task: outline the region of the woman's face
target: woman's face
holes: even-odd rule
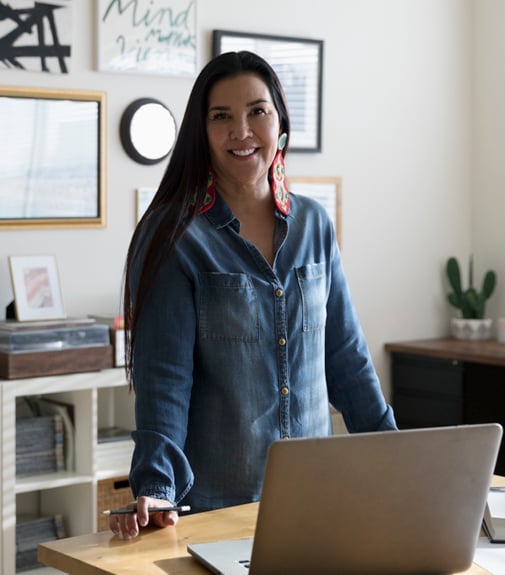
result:
[[[267,85],[256,75],[247,73],[219,81],[211,89],[209,95],[207,119],[207,133],[212,165],[217,175],[218,187],[227,184],[235,185],[268,184],[268,172],[277,151],[280,128],[279,116],[273,102]]]

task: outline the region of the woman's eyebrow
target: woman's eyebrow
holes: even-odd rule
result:
[[[269,103],[269,101],[265,99],[261,98],[254,100],[248,103],[247,106],[253,106],[262,103]]]
[[[224,105],[217,105],[209,107],[208,111],[225,111],[230,109],[230,106]],[[261,98],[257,99],[247,103],[246,105],[247,107],[251,107],[257,105],[261,103],[269,103],[269,101],[265,99]]]
[[[229,110],[230,108],[229,106],[217,105],[215,106],[213,106],[209,107],[208,112],[218,110],[220,111]]]

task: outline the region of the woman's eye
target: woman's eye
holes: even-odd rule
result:
[[[211,113],[210,120],[216,121],[214,120],[223,120],[227,118],[227,114],[224,112],[216,112],[212,114]]]
[[[255,108],[252,110],[252,114],[255,115],[261,115],[266,113],[266,111],[262,108]]]

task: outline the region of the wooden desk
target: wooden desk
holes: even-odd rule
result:
[[[505,428],[505,345],[496,341],[465,341],[453,339],[427,339],[421,340],[387,343],[384,348],[391,353],[391,373],[392,403],[399,428],[427,427],[494,422],[501,423]],[[505,475],[505,441],[502,441],[495,472],[500,475]]]
[[[209,575],[209,571],[192,559],[188,554],[186,548],[189,543],[228,539],[248,538],[253,536],[257,513],[258,504],[249,504],[240,506],[180,517],[177,527],[161,529],[143,529],[138,537],[128,541],[120,540],[109,531],[57,540],[38,545],[38,560],[49,566],[74,575]]]
[[[236,539],[252,537],[256,520],[258,504],[250,504],[209,512],[181,517],[176,528],[154,529],[144,529],[138,537],[129,541],[119,540],[108,531],[39,544],[38,555],[39,561],[47,565],[73,575],[208,575],[209,571],[204,568],[188,555],[186,548],[189,543],[228,539]],[[464,575],[490,575],[487,571],[474,564]],[[505,485],[505,477],[496,477],[492,480],[494,485]]]
[[[389,343],[385,344],[385,349],[393,353],[401,353],[456,360],[480,364],[492,365],[505,367],[505,344],[499,342],[495,340],[479,341],[467,341],[450,338],[442,338],[440,339],[428,339]]]

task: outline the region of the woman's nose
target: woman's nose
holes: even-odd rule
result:
[[[236,139],[243,140],[252,135],[252,131],[249,124],[247,117],[242,118],[237,118],[233,123],[231,129],[230,136],[232,139]]]

